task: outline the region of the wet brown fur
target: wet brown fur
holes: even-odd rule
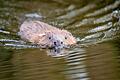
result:
[[[35,20],[37,21],[27,21],[23,22],[23,23],[20,27],[19,36],[20,34],[21,38],[25,40],[33,43],[42,45],[46,45],[50,47],[54,45],[53,43],[55,42],[60,43],[58,42],[64,43],[59,45],[71,45],[76,43],[76,39],[73,37],[71,33],[66,30],[62,30],[58,28],[52,26],[46,23],[39,21]],[[49,40],[49,38],[50,37],[53,39]]]

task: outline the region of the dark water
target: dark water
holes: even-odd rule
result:
[[[120,25],[120,0],[70,0],[16,0],[0,0],[0,80],[120,80]],[[55,26],[61,28],[63,28],[69,31],[77,38],[78,42],[78,43],[75,47],[68,49],[67,49],[65,53],[69,55],[67,55],[62,57],[57,57],[57,58],[50,56],[47,55],[46,50],[41,50],[29,44],[23,43],[17,34],[18,30],[19,32],[19,27],[22,21],[25,20],[25,16],[30,17],[36,17],[47,23]]]

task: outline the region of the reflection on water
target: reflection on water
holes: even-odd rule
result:
[[[120,45],[119,47],[120,41],[120,9],[119,4],[120,6],[120,0],[95,0],[91,2],[90,0],[71,0],[73,1],[65,0],[40,0],[42,1],[36,0],[29,0],[31,1],[19,0],[21,1],[14,0],[8,1],[10,0],[3,1],[5,0],[1,0],[0,3],[0,80],[56,80],[120,80],[119,65],[120,67],[119,62]],[[24,19],[25,19],[25,15],[27,17],[31,17],[31,19],[35,17],[49,24],[53,25],[62,29],[62,28],[66,29],[72,33],[77,39],[78,40],[78,44],[77,45],[65,50],[66,55],[61,57],[56,57],[48,56],[45,49],[40,49],[36,46],[26,42],[22,41],[17,34],[18,30],[19,30],[19,26]]]

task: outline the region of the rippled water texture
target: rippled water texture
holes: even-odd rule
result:
[[[120,80],[120,44],[120,0],[64,0],[0,0],[0,80]],[[28,20],[28,18],[32,19],[36,18],[49,24],[57,27],[63,29],[65,29],[71,32],[76,38],[78,42],[77,45],[68,49],[65,49],[64,53],[66,53],[66,55],[61,57],[58,57],[48,56],[46,51],[44,48],[43,50],[36,47],[27,42],[27,43],[21,40],[17,33],[19,29],[20,24],[27,18]]]

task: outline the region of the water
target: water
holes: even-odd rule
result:
[[[0,3],[0,80],[56,80],[120,80],[120,67],[119,62],[120,54],[119,56],[120,50],[120,0],[93,0],[92,2],[89,0],[71,0],[73,1],[65,0],[32,0],[28,1],[24,0],[5,0],[7,1],[1,0]],[[64,51],[67,55],[59,57],[56,57],[47,55],[46,50],[37,48],[29,43],[27,43],[21,40],[17,33],[19,31],[19,27],[22,22],[27,18],[25,17],[37,18],[47,23],[62,29],[62,28],[67,30],[71,32],[76,38],[78,41],[77,45]]]

